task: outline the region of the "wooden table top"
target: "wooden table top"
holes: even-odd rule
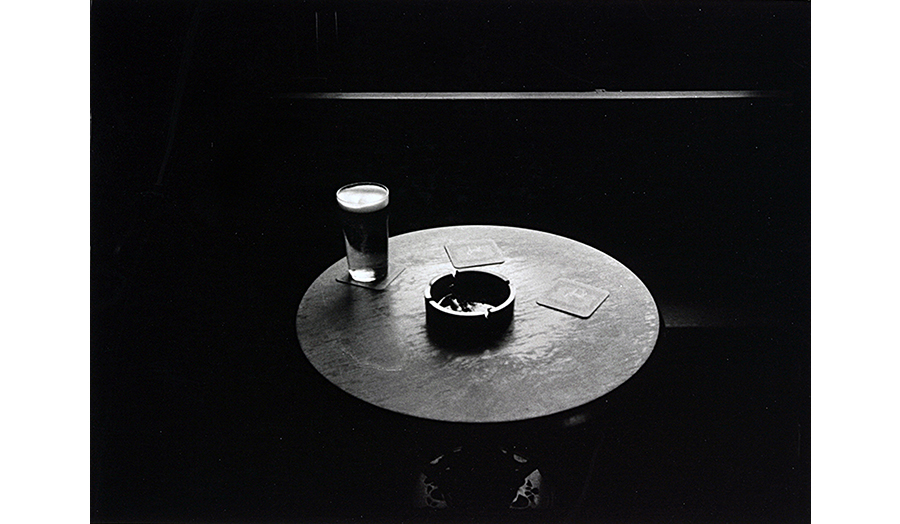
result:
[[[598,398],[622,384],[642,366],[652,352],[660,330],[657,306],[647,288],[631,271],[611,257],[587,245],[552,234],[517,228],[494,226],[456,226],[409,233],[390,238],[390,263],[406,268],[383,292],[336,282],[347,270],[345,258],[337,261],[314,281],[299,304],[296,325],[301,348],[314,367],[336,386],[366,402],[396,412],[434,420],[464,422],[502,422],[530,419],[578,407]],[[503,263],[482,268],[508,277],[517,289],[514,318],[507,335],[483,352],[462,353],[437,347],[427,336],[423,292],[432,278],[453,269],[444,245],[473,240],[494,240],[506,259]],[[587,320],[539,305],[536,301],[549,291],[558,277],[570,279],[609,291],[609,296]]]

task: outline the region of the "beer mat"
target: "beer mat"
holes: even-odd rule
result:
[[[492,239],[452,243],[444,246],[453,266],[458,269],[495,264],[500,264],[505,261],[504,257],[496,243]]]
[[[389,266],[388,275],[383,279],[375,282],[367,283],[355,281],[351,279],[349,273],[346,273],[341,276],[336,278],[338,282],[380,291],[385,289],[406,269],[403,267]]]
[[[560,278],[554,284],[550,291],[536,301],[540,305],[574,315],[585,319],[590,317],[609,295],[608,291],[590,286],[573,280]]]

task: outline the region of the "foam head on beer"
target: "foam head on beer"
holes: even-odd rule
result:
[[[387,206],[389,199],[389,194],[387,189],[383,186],[372,184],[358,184],[340,189],[337,194],[337,201],[341,208],[349,212],[362,213],[367,213],[377,211]]]

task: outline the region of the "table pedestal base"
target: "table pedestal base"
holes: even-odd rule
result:
[[[470,511],[481,511],[545,509],[551,507],[551,490],[538,465],[527,457],[501,446],[464,447],[460,446],[431,460],[418,475],[414,503],[416,507]]]

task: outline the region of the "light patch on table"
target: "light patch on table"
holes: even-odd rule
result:
[[[405,346],[400,338],[394,332],[391,335],[383,338],[379,337],[362,340],[341,339],[340,350],[348,355],[360,365],[384,371],[398,372],[402,370],[406,362],[406,355]]]

